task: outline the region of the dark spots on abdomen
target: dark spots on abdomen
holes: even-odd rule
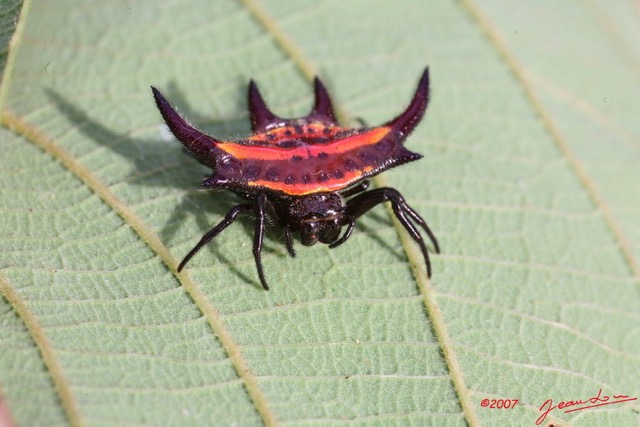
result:
[[[295,184],[296,180],[294,176],[293,175],[289,175],[285,178],[284,183],[290,185]]]
[[[293,148],[301,145],[299,140],[291,139],[293,140],[285,140],[277,144],[279,147],[284,148]]]
[[[366,151],[360,151],[359,156],[365,163],[370,164],[374,163],[377,161],[377,157],[373,154]]]
[[[347,171],[353,171],[358,169],[358,166],[356,162],[350,158],[348,158],[344,160],[344,165]]]
[[[269,168],[266,173],[266,178],[270,181],[277,182],[279,179],[279,172],[278,168],[274,167]]]
[[[255,180],[258,176],[261,170],[261,168],[255,165],[250,165],[243,170],[243,175],[246,179],[251,180]]]
[[[317,177],[317,182],[322,183],[322,182],[326,182],[329,178],[327,174],[324,172],[320,172]]]
[[[307,184],[311,182],[311,178],[310,174],[306,173],[308,174],[303,174],[302,179],[303,183]]]

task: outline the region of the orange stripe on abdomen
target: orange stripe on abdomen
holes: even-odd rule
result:
[[[369,171],[356,171],[343,174],[342,178],[329,177],[323,182],[318,182],[318,176],[313,176],[308,183],[301,182],[289,183],[282,181],[277,182],[264,180],[251,181],[246,184],[251,187],[266,188],[273,191],[278,191],[290,195],[299,196],[317,193],[339,191],[348,187],[355,182],[359,180],[363,173]]]
[[[378,143],[383,138],[389,133],[390,128],[384,127],[379,127],[368,131],[364,133],[344,138],[328,144],[305,144],[301,146],[293,148],[284,148],[248,145],[231,142],[224,142],[217,145],[218,148],[240,160],[247,160],[252,159],[260,161],[270,161],[287,160],[296,157],[303,159],[317,157],[325,155],[330,156],[342,153]]]

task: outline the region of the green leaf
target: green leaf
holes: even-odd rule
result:
[[[20,12],[22,2],[19,0],[7,0],[0,3],[0,78],[1,78],[4,70],[8,54],[10,41],[14,33]]]
[[[1,113],[0,200],[0,386],[16,425],[142,426],[159,425],[534,425],[544,401],[586,400],[598,394],[640,397],[640,223],[639,18],[632,2],[507,2],[487,0],[453,2],[275,1],[92,2],[67,0],[26,2],[12,43],[0,92]],[[348,244],[331,251],[325,245],[299,249],[297,258],[289,259],[277,229],[269,234],[263,260],[272,291],[260,289],[251,252],[252,221],[238,221],[193,259],[181,275],[174,272],[178,262],[236,201],[231,195],[200,190],[199,181],[206,171],[169,139],[148,88],[155,84],[193,123],[222,138],[248,134],[245,92],[249,78],[257,80],[271,108],[281,116],[303,115],[312,105],[311,77],[322,75],[345,122],[361,118],[374,125],[394,117],[407,103],[424,66],[430,66],[433,95],[426,119],[406,143],[426,158],[376,177],[375,186],[395,186],[427,221],[440,239],[443,254],[432,256],[434,277],[428,281],[419,251],[386,209],[378,208],[361,220]],[[638,425],[638,400],[570,412],[555,408],[541,425]],[[484,399],[518,399],[514,410],[482,407]]]

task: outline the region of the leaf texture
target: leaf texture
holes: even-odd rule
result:
[[[141,426],[202,425],[534,425],[544,401],[588,399],[599,392],[640,397],[640,206],[640,123],[637,119],[640,19],[632,3],[583,2],[413,1],[372,3],[364,0],[112,2],[26,2],[11,47],[0,92],[1,115],[0,198],[0,386],[16,425]],[[230,195],[199,190],[199,179],[207,172],[170,139],[153,102],[148,85],[157,86],[197,127],[224,138],[249,133],[245,94],[250,77],[257,81],[272,111],[285,117],[305,114],[312,106],[312,77],[319,73],[327,83],[342,121],[384,122],[403,110],[425,65],[431,68],[433,96],[425,121],[406,142],[425,159],[385,173],[373,185],[396,187],[437,233],[444,253],[433,257],[434,278],[427,280],[419,251],[382,207],[361,219],[349,243],[333,251],[322,245],[300,249],[295,260],[288,257],[279,231],[269,231],[263,260],[272,290],[265,293],[258,284],[251,248],[252,221],[238,221],[197,255],[180,275],[174,271],[180,259],[237,201]],[[638,425],[638,400],[574,412],[552,411],[542,425]],[[515,409],[483,408],[484,399],[519,399]]]

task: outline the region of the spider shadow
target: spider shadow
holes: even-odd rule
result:
[[[134,175],[127,176],[125,180],[136,185],[161,188],[172,187],[185,193],[159,232],[161,240],[168,245],[183,243],[175,239],[181,223],[193,216],[199,228],[203,230],[203,234],[214,226],[207,218],[205,213],[215,213],[220,219],[234,206],[244,201],[229,192],[215,192],[215,197],[210,197],[212,190],[198,189],[198,169],[202,177],[211,171],[190,156],[180,143],[174,140],[168,142],[158,138],[136,138],[127,133],[116,133],[53,90],[45,89],[48,96],[58,110],[81,134],[133,164]],[[183,116],[189,118],[203,132],[225,138],[249,133],[248,117],[216,121],[193,110],[175,84],[169,84],[166,93],[172,104],[178,106]],[[206,246],[209,252],[227,266],[244,281],[261,288],[260,284],[255,277],[244,274],[220,250],[218,245],[210,244]],[[253,221],[246,217],[237,219],[251,242],[253,238]],[[276,234],[274,227],[268,227],[266,240],[283,241]],[[264,245],[267,253],[277,252],[277,249]],[[150,93],[149,98],[149,108],[156,109]],[[163,123],[158,113],[158,125]],[[238,112],[245,106],[238,105]]]

